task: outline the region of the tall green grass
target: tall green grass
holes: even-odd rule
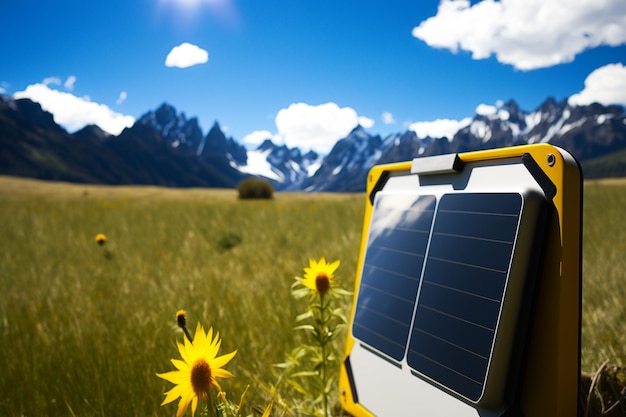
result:
[[[273,364],[281,362],[297,341],[292,330],[295,316],[303,309],[289,294],[294,275],[301,274],[310,257],[342,260],[337,276],[345,288],[352,289],[359,248],[365,199],[363,195],[277,194],[272,201],[239,201],[234,190],[174,190],[147,188],[117,188],[76,186],[0,178],[0,414],[8,416],[172,416],[176,405],[159,406],[170,384],[154,375],[173,369],[169,358],[179,357],[174,340],[182,340],[182,333],[175,326],[175,311],[185,308],[192,330],[197,320],[220,331],[223,352],[239,349],[236,357],[227,367],[237,377],[221,384],[231,398],[237,399],[249,383],[251,387],[247,404],[265,406],[267,399],[259,385],[274,382]],[[626,185],[596,185],[585,187],[584,214],[583,371],[592,372],[607,358],[613,363],[626,364],[625,300],[626,232],[623,210],[626,205]],[[94,238],[99,232],[107,235],[107,244],[98,247]]]
[[[338,275],[347,286],[352,286],[361,228],[363,200],[361,196],[323,197],[280,196],[272,201],[238,201],[236,193],[188,190],[188,198],[162,190],[162,197],[137,190],[108,195],[97,189],[59,186],[56,193],[44,188],[40,192],[3,194],[0,203],[1,226],[0,236],[0,414],[10,416],[68,416],[173,415],[176,406],[160,407],[164,392],[172,386],[154,374],[174,369],[168,359],[178,357],[175,339],[182,340],[182,333],[174,326],[177,309],[187,309],[191,329],[197,320],[220,331],[224,351],[240,350],[228,368],[238,377],[223,384],[229,395],[236,400],[249,383],[251,387],[250,403],[261,401],[257,383],[271,383],[273,364],[283,361],[285,353],[294,346],[292,329],[295,315],[302,312],[290,295],[290,285],[311,257],[343,260]],[[107,236],[106,244],[98,247],[94,237],[101,232]],[[42,183],[41,188],[57,186]]]
[[[604,360],[626,366],[626,182],[587,185],[584,190],[583,225],[583,309],[582,332],[582,369],[591,372],[598,368]]]

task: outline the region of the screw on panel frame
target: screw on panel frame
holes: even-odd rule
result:
[[[556,158],[554,154],[550,153],[547,156],[546,160],[548,164],[550,167],[554,166],[556,162]]]

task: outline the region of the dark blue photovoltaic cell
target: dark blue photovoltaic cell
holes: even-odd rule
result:
[[[509,269],[522,205],[522,196],[514,193],[494,194],[470,193],[445,194],[439,201],[417,303],[407,356],[407,362],[412,369],[474,401],[478,400],[482,393]]]
[[[352,332],[355,337],[370,346],[398,361],[404,358],[419,284],[432,224],[436,200],[434,196],[398,195],[386,195],[376,199],[369,230],[367,246],[353,322]]]

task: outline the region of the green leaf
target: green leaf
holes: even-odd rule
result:
[[[292,291],[291,292],[293,297],[297,299],[299,299],[303,298],[307,296],[311,290],[307,287],[295,288],[292,287]]]
[[[312,325],[305,324],[305,325],[294,326],[294,330],[304,330],[312,332],[315,332],[316,328]]]
[[[296,322],[299,322],[313,317],[314,316],[312,310],[311,312],[310,310],[305,313],[303,313],[297,316],[296,318]]]
[[[312,371],[303,371],[295,373],[291,376],[296,377],[313,377],[318,376],[318,372]]]
[[[353,293],[350,291],[344,290],[343,288],[339,287],[333,287],[330,292],[331,292],[331,294],[335,296],[342,297],[353,296]]]

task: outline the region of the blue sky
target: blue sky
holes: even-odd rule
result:
[[[278,143],[326,152],[358,123],[381,136],[413,129],[420,135],[450,133],[479,112],[494,111],[500,102],[515,99],[523,110],[533,111],[548,97],[580,104],[594,101],[626,105],[626,4],[625,0],[490,0],[476,1],[458,0],[384,1],[354,0],[62,0],[46,2],[37,0],[0,0],[0,93],[37,100],[70,132],[92,122],[114,134],[165,101],[191,117],[197,117],[204,132],[217,120],[229,136],[251,147],[268,136]]]

